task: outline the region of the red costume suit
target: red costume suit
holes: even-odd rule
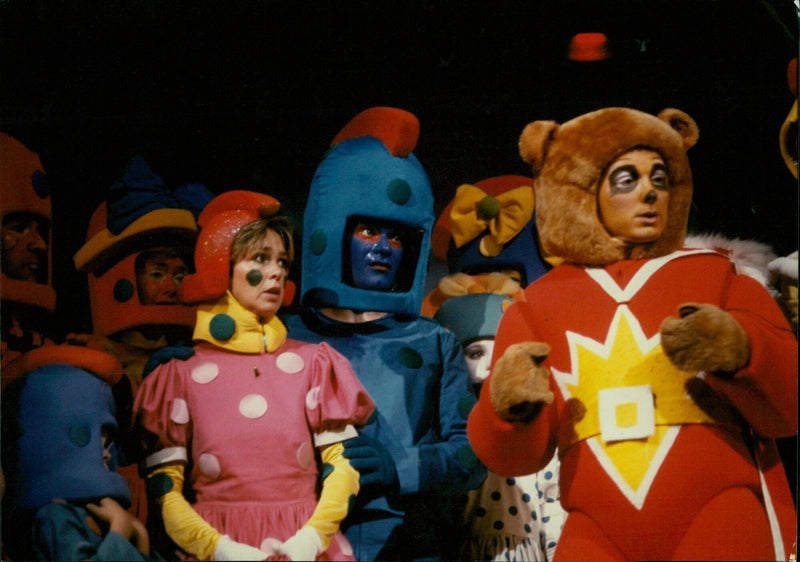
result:
[[[546,341],[552,350],[544,364],[551,370],[550,384],[556,398],[529,424],[501,420],[492,407],[488,383],[468,422],[470,443],[488,468],[502,475],[528,474],[544,467],[557,444],[561,457],[561,502],[569,513],[555,559],[715,559],[789,557],[796,534],[793,502],[771,438],[795,434],[797,423],[797,345],[794,335],[769,294],[752,279],[735,273],[731,261],[710,251],[678,251],[651,259],[623,260],[603,267],[587,268],[564,263],[526,288],[526,302],[517,302],[503,315],[497,335],[493,363],[515,342]],[[710,303],[730,313],[746,332],[752,346],[749,364],[729,379],[711,374],[678,371],[663,353],[658,332],[662,321],[686,302]]]

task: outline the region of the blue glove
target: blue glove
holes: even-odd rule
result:
[[[344,450],[343,456],[349,460],[352,467],[360,473],[360,486],[379,486],[383,488],[385,493],[396,491],[398,477],[395,463],[388,450],[378,441],[360,432],[357,437],[343,441]]]
[[[150,356],[143,369],[142,376],[144,377],[160,365],[169,362],[172,358],[184,361],[193,356],[195,354],[193,347],[184,345],[181,343],[171,346],[166,346],[157,350]]]

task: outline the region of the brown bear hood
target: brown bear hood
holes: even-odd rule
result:
[[[606,108],[579,116],[561,125],[551,121],[536,121],[527,125],[520,137],[519,146],[522,159],[533,166],[537,228],[544,251],[569,263],[599,266],[625,259],[651,258],[668,254],[682,247],[686,231],[693,188],[687,150],[697,142],[699,135],[697,125],[689,115],[677,109],[665,109],[657,116],[626,108]],[[607,167],[622,154],[636,148],[650,149],[659,153],[666,164],[670,181],[667,225],[661,237],[654,242],[635,245],[627,244],[611,236],[600,221],[597,206],[597,191]]]

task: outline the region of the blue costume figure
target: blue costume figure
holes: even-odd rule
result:
[[[350,360],[355,372],[377,406],[374,414],[359,436],[344,442],[345,454],[361,475],[361,488],[355,508],[341,525],[359,560],[439,558],[454,555],[450,523],[455,525],[458,513],[451,509],[457,493],[479,486],[486,472],[476,458],[465,435],[465,418],[475,401],[460,347],[453,335],[428,318],[419,317],[433,221],[433,198],[428,178],[413,153],[420,126],[413,114],[393,108],[372,108],[356,116],[338,135],[314,176],[304,217],[301,292],[303,313],[287,318],[290,337],[303,341],[326,342]]]
[[[117,359],[102,351],[67,345],[38,347],[21,357],[19,376],[13,380],[3,392],[3,466],[8,483],[3,505],[4,542],[12,559],[69,560],[149,560],[149,539],[143,524],[126,510],[131,501],[126,481],[116,470],[117,455],[114,439],[118,430],[111,387],[121,377],[122,367]]]

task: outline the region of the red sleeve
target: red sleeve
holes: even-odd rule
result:
[[[552,457],[556,442],[553,430],[556,426],[556,403],[546,406],[531,423],[507,422],[497,416],[491,404],[490,388],[491,374],[483,385],[477,405],[473,409],[468,419],[467,430],[470,443],[480,460],[492,471],[502,476],[514,476],[530,474],[543,468]],[[510,345],[524,341],[537,341],[529,323],[526,319],[528,303],[515,303],[503,315],[498,329],[492,362],[492,368],[497,360]]]
[[[763,436],[771,438],[795,435],[797,430],[798,388],[798,355],[797,340],[781,311],[770,294],[756,281],[744,275],[733,275],[724,307],[741,325],[749,337],[751,350],[750,363],[730,380],[709,376],[706,381],[717,391],[727,396],[752,427]]]

